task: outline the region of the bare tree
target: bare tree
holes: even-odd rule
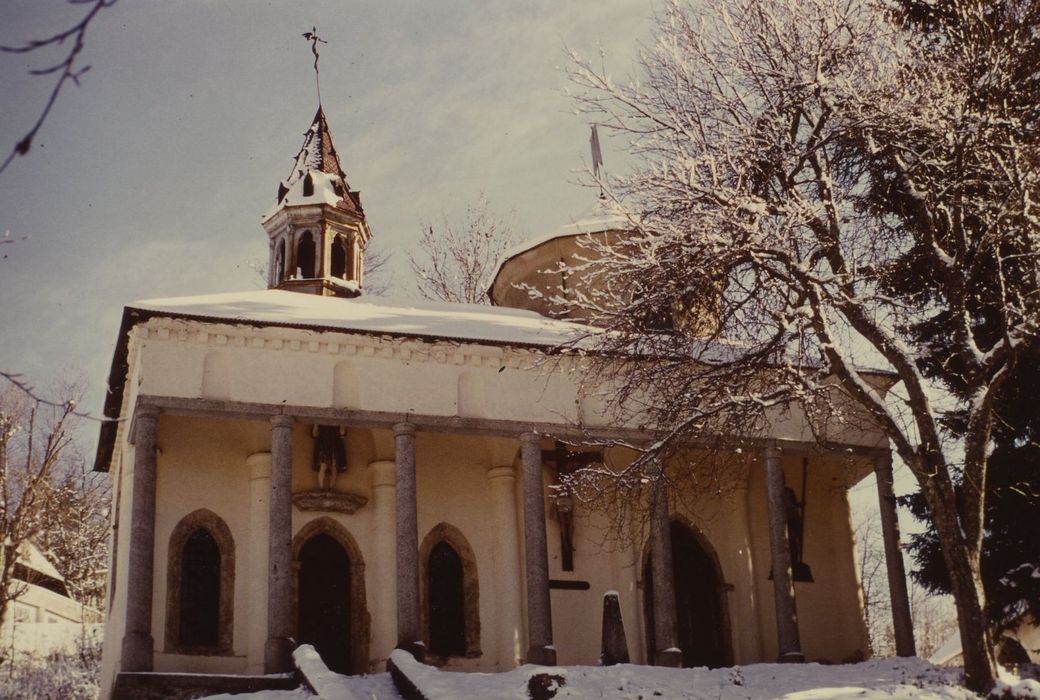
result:
[[[1033,30],[1028,24],[997,33],[989,3],[953,0],[945,4],[964,24],[943,41],[905,31],[885,9],[866,0],[740,0],[690,9],[671,4],[657,20],[657,37],[641,56],[641,78],[618,84],[607,73],[577,56],[571,66],[580,104],[601,126],[625,134],[643,165],[609,183],[608,196],[619,213],[628,217],[634,233],[619,244],[588,243],[591,262],[575,270],[595,280],[588,291],[557,302],[577,304],[610,334],[594,334],[605,361],[595,365],[618,383],[614,406],[623,413],[639,412],[662,429],[661,438],[635,466],[650,464],[657,453],[692,435],[769,435],[770,420],[787,406],[800,406],[822,443],[857,419],[884,432],[921,487],[950,575],[965,656],[966,683],[976,691],[988,691],[997,677],[978,568],[993,399],[1018,357],[1038,346],[1040,223],[1032,204],[1040,197],[1040,173],[1030,118],[1028,94],[1015,60],[1016,38]],[[947,362],[926,369],[913,329],[941,315]],[[927,271],[928,296],[893,293],[911,265]],[[955,435],[944,428],[955,415],[965,429]],[[955,475],[964,474],[964,493],[955,497]],[[956,379],[961,392],[944,392]]]
[[[853,534],[856,543],[864,607],[864,616],[871,642],[872,651],[875,656],[891,656],[894,652],[894,638],[884,549],[879,518],[875,513],[862,518],[856,523]]]
[[[72,400],[58,408],[47,406],[22,396],[8,392],[0,397],[0,623],[8,612],[11,602],[24,592],[24,586],[15,581],[15,571],[18,557],[45,526],[47,513],[55,491],[53,479],[71,445],[70,424],[75,404]]]
[[[84,47],[85,35],[92,22],[102,10],[115,4],[116,0],[68,0],[70,4],[82,4],[89,2],[90,8],[80,21],[67,29],[45,38],[32,40],[17,46],[0,46],[0,53],[30,54],[58,46],[69,46],[61,61],[46,67],[29,70],[31,76],[57,76],[49,97],[36,121],[25,135],[13,146],[11,151],[0,164],[0,173],[4,172],[16,156],[24,156],[29,152],[33,141],[48,116],[64,86],[70,82],[79,85],[81,77],[90,69],[90,65],[80,66],[77,62],[80,53]]]
[[[488,304],[487,290],[491,276],[500,258],[516,240],[511,223],[490,213],[486,198],[481,193],[476,204],[467,207],[465,218],[460,223],[452,223],[445,214],[438,225],[421,223],[422,232],[418,243],[419,251],[408,256],[420,294],[427,299],[457,303]]]
[[[50,496],[41,517],[41,525],[32,540],[55,566],[62,575],[70,596],[78,602],[100,611],[105,609],[105,593],[109,552],[111,488],[108,475],[91,471],[86,460],[74,449],[51,477]]]

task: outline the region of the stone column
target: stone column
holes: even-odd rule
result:
[[[522,580],[519,556],[520,549],[516,502],[516,470],[511,466],[497,466],[487,472],[490,487],[493,515],[494,547],[496,602],[498,614],[498,636],[497,641],[499,670],[508,670],[521,663],[522,606],[521,593]]]
[[[398,423],[393,426],[395,441],[396,513],[397,646],[410,652],[421,660],[424,652],[420,631],[420,595],[418,569],[418,536],[415,437],[415,425],[408,423]]]
[[[892,454],[888,453],[875,459],[875,470],[890,595],[897,655],[905,657],[916,656],[916,650],[904,564],[900,542],[900,534],[895,496],[893,490]]]
[[[134,442],[135,447],[128,561],[126,625],[122,642],[121,670],[131,672],[152,671],[154,643],[151,633],[153,589],[154,546],[155,540],[156,458],[159,412],[156,407],[142,406],[135,417]]]
[[[677,646],[676,633],[676,615],[669,510],[667,488],[663,475],[659,475],[650,485],[650,524],[652,583],[652,600],[654,619],[652,659],[656,666],[681,667],[682,655]]]
[[[541,439],[538,433],[528,432],[521,435],[521,446],[527,603],[528,641],[527,663],[556,665],[556,651],[553,644],[546,533],[545,501],[542,470]]]
[[[292,670],[292,639],[293,630],[292,609],[293,580],[292,561],[292,460],[293,418],[285,415],[277,415],[272,418],[272,439],[269,511],[267,625],[267,640],[265,646],[265,673],[288,672]]]
[[[396,577],[396,488],[395,461],[382,460],[370,463],[368,468],[372,493],[372,517],[373,547],[368,565],[369,579],[375,584],[368,589],[372,604],[372,621],[370,659],[381,660],[388,658],[397,641]]]
[[[771,558],[778,641],[778,662],[804,662],[804,657],[801,651],[787,527],[787,513],[784,490],[785,486],[783,467],[780,451],[773,445],[764,450],[769,521]]]
[[[271,452],[257,452],[249,456],[246,461],[249,471],[249,559],[248,642],[247,653],[249,673],[262,674],[264,670],[264,653],[267,636],[267,622],[269,535],[269,511],[271,460]]]

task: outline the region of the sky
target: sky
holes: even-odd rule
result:
[[[0,367],[19,372],[43,391],[60,377],[78,377],[87,388],[81,406],[99,415],[122,307],[134,300],[260,288],[263,282],[249,264],[267,259],[267,241],[259,223],[290,167],[317,106],[310,44],[300,35],[314,26],[329,43],[320,47],[322,101],[351,187],[360,190],[377,247],[394,254],[395,296],[415,294],[405,254],[417,241],[421,222],[459,216],[484,192],[493,211],[513,219],[520,235],[532,237],[569,222],[591,206],[596,193],[576,183],[589,160],[588,124],[566,94],[566,47],[595,58],[602,47],[618,74],[630,74],[638,43],[649,38],[653,6],[644,0],[427,2],[253,2],[121,0],[95,18],[80,61],[91,66],[78,87],[66,87],[27,156],[16,159],[0,177],[0,234],[15,240],[0,247]],[[26,74],[61,57],[59,51],[32,55],[0,54],[0,147],[3,156],[25,134],[43,107],[53,80]],[[52,34],[77,22],[88,7],[59,0],[5,0],[0,6],[0,43],[10,45]],[[603,143],[608,166],[613,146]]]

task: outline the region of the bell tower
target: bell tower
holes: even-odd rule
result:
[[[268,236],[270,247],[268,287],[326,296],[355,297],[360,295],[363,281],[363,258],[365,248],[372,235],[362,208],[360,193],[350,189],[334,146],[323,109],[320,104],[289,176],[279,185],[276,204],[263,216],[262,225]]]

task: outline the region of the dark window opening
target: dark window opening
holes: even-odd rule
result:
[[[346,673],[351,672],[351,560],[342,545],[330,535],[319,534],[307,540],[299,552],[299,576],[298,631],[300,643],[312,644],[331,671]]]
[[[345,244],[344,240],[341,236],[337,236],[333,242],[331,252],[331,275],[335,278],[344,278],[347,271],[346,266],[346,257],[344,249]]]
[[[21,581],[39,586],[63,596],[68,597],[68,592],[65,583],[61,580],[27,567],[20,563],[16,562],[13,567],[12,576],[14,580]]]
[[[466,653],[465,610],[462,561],[455,549],[446,540],[435,545],[430,554],[427,568],[429,601],[430,652],[443,656],[460,656]]]
[[[219,639],[219,624],[221,581],[220,549],[210,532],[203,528],[199,528],[189,536],[183,547],[181,560],[179,642],[183,646],[217,646]]]
[[[297,264],[300,279],[309,279],[315,277],[315,247],[314,240],[310,232],[305,232],[301,238],[297,248]]]
[[[304,179],[303,186],[303,196],[308,197],[313,196],[314,192],[314,182],[311,173],[308,173]]]

